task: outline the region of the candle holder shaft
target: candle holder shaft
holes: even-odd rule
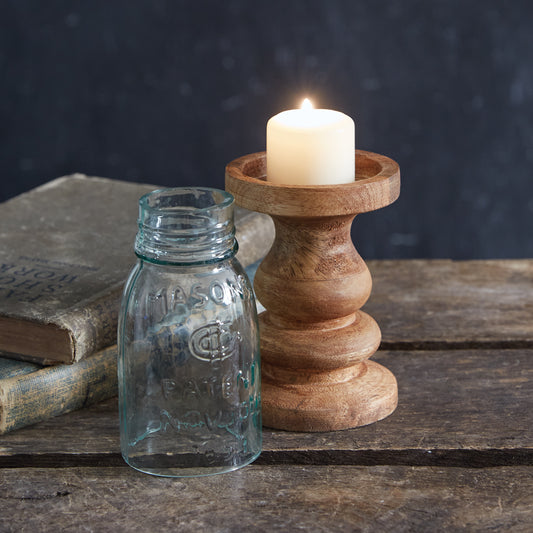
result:
[[[343,429],[369,424],[388,416],[397,406],[397,386],[395,378],[389,370],[369,359],[379,347],[381,335],[378,325],[369,315],[360,310],[370,295],[372,282],[368,269],[351,242],[350,228],[356,214],[374,210],[392,203],[399,196],[400,178],[398,165],[389,158],[368,152],[356,151],[356,180],[350,184],[303,186],[274,184],[265,180],[266,170],[265,153],[250,154],[233,161],[226,168],[226,189],[235,196],[236,204],[271,215],[275,223],[276,237],[271,250],[258,268],[254,285],[257,297],[266,309],[260,316],[263,421],[266,426],[293,431],[325,431]]]

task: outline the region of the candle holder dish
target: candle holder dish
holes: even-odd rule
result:
[[[246,155],[230,162],[226,168],[226,190],[234,194],[237,205],[270,215],[275,222],[276,234],[273,246],[257,270],[254,285],[257,297],[266,309],[259,317],[261,345],[263,424],[268,427],[297,431],[326,431],[350,428],[368,424],[384,418],[393,412],[397,404],[397,385],[395,377],[388,369],[368,359],[378,350],[381,339],[381,332],[376,322],[360,309],[369,297],[372,283],[368,268],[353,246],[350,232],[352,221],[357,214],[372,211],[391,204],[398,198],[400,189],[400,171],[396,162],[382,155],[358,150],[356,154],[356,177],[353,183],[333,185],[293,185],[277,184],[266,181],[266,152]]]

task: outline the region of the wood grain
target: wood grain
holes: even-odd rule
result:
[[[368,269],[353,246],[350,230],[355,215],[389,205],[399,196],[400,174],[398,165],[388,157],[368,152],[357,151],[355,181],[334,185],[287,185],[265,181],[265,152],[247,155],[231,162],[226,169],[226,189],[234,195],[238,205],[273,216],[276,232],[274,243],[257,270],[254,286],[258,299],[267,310],[259,319],[261,337],[263,422],[266,426],[285,430],[308,431],[339,430],[368,424],[386,418],[397,406],[397,386],[393,374],[381,365],[367,361],[379,344],[380,332],[377,324],[366,315],[358,312],[370,294],[372,283]],[[306,341],[304,351],[297,350],[304,336]]]
[[[533,523],[533,354],[531,313],[533,261],[410,261],[369,262],[376,286],[366,308],[379,319],[386,342],[397,348],[406,345],[411,349],[379,351],[372,357],[392,370],[398,379],[400,402],[393,415],[373,425],[343,431],[310,433],[264,430],[264,450],[258,461],[242,470],[221,476],[191,479],[161,479],[141,474],[124,465],[120,455],[117,405],[116,398],[0,437],[0,531],[150,531],[293,531],[513,531],[530,533]],[[465,343],[474,345],[472,350],[460,348]]]
[[[258,464],[328,464],[367,465],[378,464],[467,466],[533,465],[533,425],[530,420],[533,409],[533,350],[455,350],[451,351],[401,352],[378,352],[374,357],[395,372],[399,385],[399,406],[392,416],[374,425],[337,432],[310,433],[264,430],[264,450]],[[119,445],[118,408],[115,399],[63,416],[0,437],[0,466],[19,467],[31,465],[39,466],[122,465]]]
[[[120,456],[117,399],[34,425],[0,437],[0,531],[56,531],[60,530],[119,531],[242,531],[451,531],[532,531],[533,519],[533,353],[531,312],[533,261],[453,262],[449,261],[369,262],[376,286],[366,308],[379,319],[386,342],[396,348],[407,345],[409,350],[378,351],[373,358],[391,369],[398,379],[400,402],[394,414],[379,423],[350,430],[319,433],[299,433],[264,429],[264,450],[258,461],[242,470],[221,476],[185,480],[153,478],[126,467]]]
[[[533,465],[533,426],[530,421],[533,410],[533,350],[482,350],[464,351],[377,352],[375,359],[383,363],[395,373],[399,386],[399,404],[394,414],[375,425],[339,432],[331,432],[314,435],[275,431],[265,433],[265,449],[288,452],[298,458],[308,453],[317,459],[324,453],[330,461],[335,457],[346,463],[359,461],[371,465],[373,460],[388,464],[427,464],[456,466],[477,465],[522,464]]]
[[[411,260],[407,261],[367,261],[373,280],[373,291],[364,309],[376,319],[382,331],[382,347],[388,349],[464,349],[481,347],[486,348],[533,348],[533,260],[452,261],[448,260]]]
[[[237,204],[250,210],[265,213],[272,216],[315,217],[318,213],[330,216],[340,216],[371,211],[387,206],[398,198],[400,191],[400,173],[397,163],[384,155],[364,151],[356,150],[356,175],[354,183],[331,185],[289,185],[270,182],[266,181],[266,152],[260,152],[243,156],[229,163],[226,168],[226,189],[234,195]]]
[[[480,470],[463,468],[451,469],[395,466],[357,467],[324,466],[320,467],[283,466],[271,467],[251,466],[246,469],[221,476],[178,480],[150,477],[125,468],[29,469],[0,470],[0,531],[87,531],[290,531],[301,530],[317,532],[350,531],[481,531],[528,531],[533,523],[533,467],[509,467]]]

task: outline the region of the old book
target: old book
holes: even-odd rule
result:
[[[117,345],[88,356],[81,361],[71,364],[60,364],[44,367],[38,364],[5,357],[11,355],[0,352],[0,435],[35,423],[91,405],[117,395]],[[248,277],[252,280],[261,261],[259,260],[245,267]],[[258,310],[264,310],[259,303]]]
[[[0,357],[0,434],[25,426],[102,401],[117,394],[117,350],[115,345],[87,357],[83,360],[72,365],[62,364],[46,367],[26,362]]]
[[[0,349],[13,357],[46,364],[76,362],[100,349],[115,343],[118,311],[123,283],[136,259],[133,250],[139,197],[157,187],[75,174],[57,179],[1,204],[0,213]],[[267,216],[236,208],[237,237],[240,247],[239,258],[245,266],[263,257],[270,247],[274,233],[272,221]]]

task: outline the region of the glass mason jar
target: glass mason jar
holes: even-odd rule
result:
[[[252,462],[260,454],[262,436],[260,394],[259,338],[255,302],[251,286],[245,272],[235,256],[238,246],[235,238],[232,195],[220,190],[205,188],[174,188],[154,191],[141,198],[135,250],[138,260],[125,286],[118,328],[119,357],[118,362],[121,451],[126,462],[134,468],[147,473],[164,476],[197,476],[231,471]]]

